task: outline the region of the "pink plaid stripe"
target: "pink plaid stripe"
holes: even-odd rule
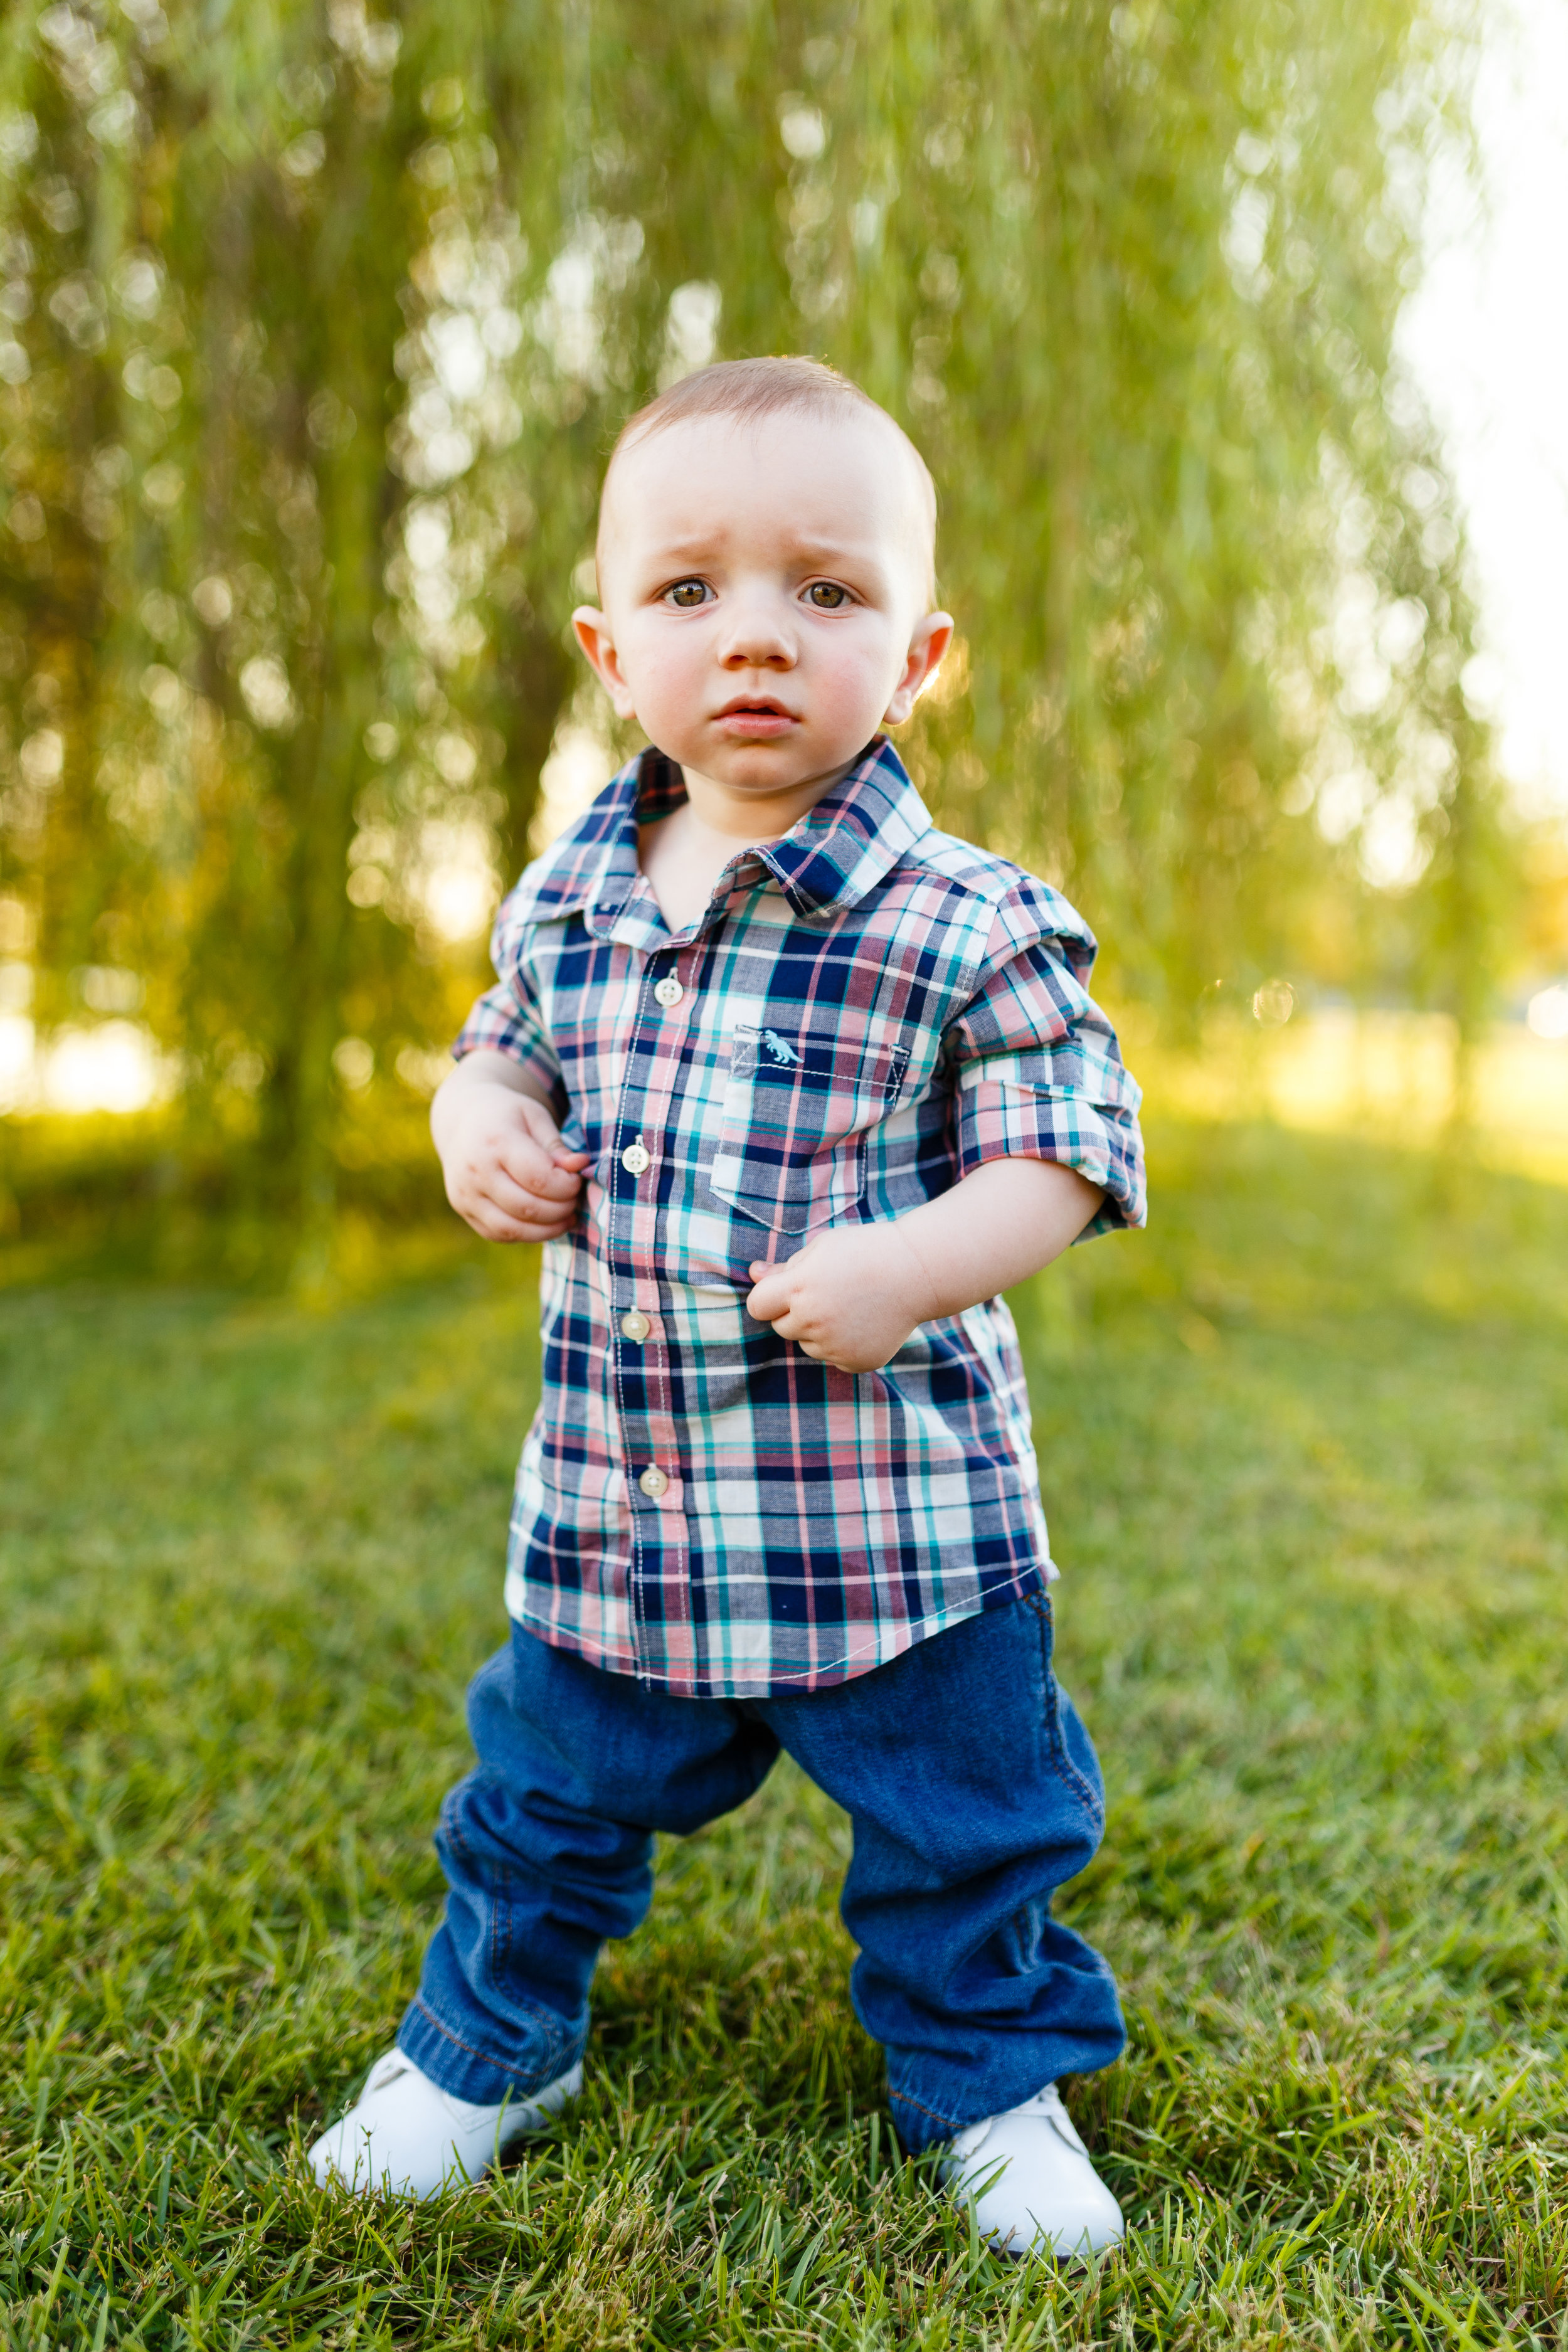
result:
[[[858,1379],[815,1363],[744,1314],[751,1260],[788,1256],[823,1223],[895,1216],[941,1193],[985,1160],[1012,1154],[1065,1160],[1106,1191],[1096,1231],[1143,1222],[1139,1092],[1087,987],[1096,943],[1068,902],[1020,869],[936,831],[890,747],[879,738],[847,778],[782,841],[733,861],[700,922],[671,935],[637,867],[637,822],[681,797],[679,773],[654,751],[627,765],[574,828],[523,876],[495,926],[496,986],[479,1001],[454,1049],[507,1052],[548,1089],[565,1134],[591,1156],[582,1214],[573,1234],[543,1253],[543,1399],[520,1462],[509,1554],[507,1605],[532,1631],[602,1665],[680,1694],[740,1696],[824,1686],[875,1666],[948,1624],[1040,1584],[1051,1570],[1016,1335],[1001,1300],[920,1330],[888,1368]]]

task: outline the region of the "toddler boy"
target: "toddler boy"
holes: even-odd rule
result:
[[[942,2175],[996,2245],[1095,2251],[1121,2235],[1121,2218],[1059,2103],[1058,2077],[1110,2063],[1124,2034],[1106,1964],[1049,1914],[1051,1892],[1089,1861],[1102,1829],[1102,1784],[1089,1739],[1051,1672],[1050,1566],[1022,1368],[1003,1291],[1090,1231],[1143,1221],[1137,1091],[1085,986],[1096,943],[1062,898],[1014,866],[936,831],[887,738],[937,672],[953,625],[933,604],[934,492],[900,428],[858,388],[814,362],[721,362],[679,383],[626,425],[605,478],[597,554],[602,606],[575,613],[576,635],[617,710],[650,740],[510,894],[494,933],[499,984],[474,1007],[432,1121],[452,1203],[488,1239],[542,1242],[543,1400],[520,1461],[505,1591],[512,1636],[469,1692],[478,1768],[449,1795],[437,1837],[450,1896],[397,2039],[350,2112],[310,2152],[318,2179],[428,2194],[458,2170],[474,2179],[579,2089],[595,1956],[647,1914],[654,1832],[689,1833],[749,1797],[784,1747],[851,1816],[855,1847],[843,1894],[858,2016],[885,2049],[891,2105],[907,2147],[943,2147]]]

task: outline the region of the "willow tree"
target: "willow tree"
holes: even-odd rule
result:
[[[1429,425],[1393,353],[1432,154],[1461,134],[1465,29],[1432,0],[1041,6],[1018,0],[702,0],[662,15],[625,0],[414,0],[376,17],[358,0],[223,10],[146,0],[26,0],[0,29],[0,410],[5,433],[0,918],[32,949],[41,1022],[132,997],[179,1062],[187,1154],[218,1160],[319,1234],[330,1211],[344,1088],[417,1083],[476,959],[451,940],[524,855],[541,768],[578,683],[564,620],[580,590],[604,449],[625,411],[710,352],[815,350],[856,373],[928,451],[942,491],[942,581],[964,642],[909,752],[941,814],[1062,879],[1117,947],[1117,985],[1185,1013],[1216,982],[1387,960],[1474,1013],[1498,854],[1487,742],[1461,696],[1469,637],[1462,530]]]

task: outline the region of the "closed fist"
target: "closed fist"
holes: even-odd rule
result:
[[[458,1214],[485,1239],[500,1242],[542,1242],[561,1237],[576,1220],[588,1155],[564,1148],[553,1117],[543,1104],[509,1084],[488,1081],[481,1071],[459,1086],[466,1065],[462,1065],[437,1097],[432,1122],[448,1199]]]
[[[801,1347],[805,1354],[850,1373],[864,1373],[889,1362],[919,1325],[942,1312],[935,1287],[916,1251],[896,1223],[830,1227],[784,1264],[753,1263],[749,1269],[755,1285],[747,1300],[748,1312]]]

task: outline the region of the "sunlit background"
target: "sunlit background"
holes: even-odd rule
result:
[[[0,404],[7,403],[0,889],[0,1100],[13,1139],[0,1184],[26,1200],[32,1137],[88,1112],[137,1124],[163,1193],[261,1198],[295,1222],[328,1216],[371,1164],[409,1158],[507,879],[581,809],[631,745],[575,671],[563,615],[592,584],[592,493],[608,435],[638,398],[718,353],[810,347],[856,371],[928,447],[943,488],[945,586],[965,639],[907,751],[941,818],[1037,866],[1079,898],[1108,941],[1103,983],[1161,1101],[1439,1139],[1459,1118],[1480,1153],[1568,1175],[1568,718],[1560,687],[1568,553],[1568,328],[1557,233],[1568,211],[1568,22],[1550,0],[1447,15],[1396,4],[1312,35],[1237,26],[1245,70],[1225,92],[1200,28],[1133,5],[1001,44],[987,11],[952,12],[890,115],[876,10],[801,9],[773,29],[647,42],[625,11],[563,8],[532,62],[473,11],[279,11],[236,129],[218,124],[193,13],[132,1],[37,8],[12,43],[0,115]],[[1091,198],[1050,177],[1107,90]],[[1311,49],[1318,114],[1289,92]],[[674,121],[689,129],[673,180],[662,154]]]
[[[1563,2078],[1568,1868],[1568,723],[1562,687],[1568,546],[1568,0],[32,0],[0,7],[0,1681],[2,2334],[7,2344],[906,2347],[1563,2346],[1568,2275]],[[605,450],[629,410],[710,357],[795,349],[840,364],[907,425],[941,487],[940,585],[958,641],[900,744],[937,819],[1059,883],[1103,940],[1096,981],[1148,1096],[1150,1230],[1075,1250],[1012,1294],[1057,1562],[1052,1652],[1106,1766],[1106,1847],[1062,1897],[1123,1987],[1129,2052],[1064,2095],[1132,2230],[1098,2269],[1001,2262],[895,2146],[835,1903],[852,1827],[786,1759],[747,1807],[663,1853],[648,1925],[604,1956],[583,2101],[477,2194],[409,2209],[315,2198],[297,2160],[388,2042],[440,1899],[430,1824],[468,1757],[460,1689],[502,1637],[507,1497],[541,1376],[535,1255],[482,1245],[444,1202],[427,1119],[503,888],[629,753],[573,648]]]
[[[1568,321],[1561,234],[1568,215],[1568,14],[1552,0],[1515,0],[1491,22],[1474,104],[1480,167],[1479,184],[1451,167],[1440,177],[1428,219],[1425,276],[1405,311],[1401,338],[1442,422],[1468,517],[1481,589],[1481,629],[1504,768],[1520,797],[1559,816],[1568,808],[1568,700],[1563,691],[1568,604]]]

